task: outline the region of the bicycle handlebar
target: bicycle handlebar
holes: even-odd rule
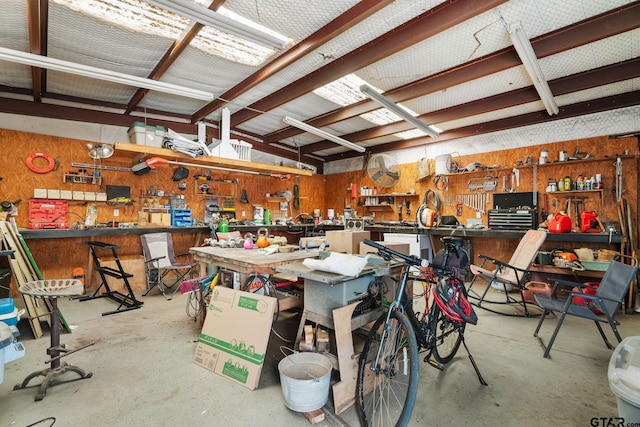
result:
[[[393,258],[395,258],[403,260],[405,264],[418,267],[431,267],[437,270],[440,270],[448,274],[453,275],[457,272],[463,275],[467,272],[462,269],[457,269],[454,267],[434,264],[413,255],[406,255],[396,251],[378,243],[364,238],[364,243],[378,250],[379,255],[386,260],[389,261]]]

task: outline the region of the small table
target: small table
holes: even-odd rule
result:
[[[52,304],[51,317],[51,344],[47,351],[51,358],[44,363],[51,363],[51,367],[43,370],[35,371],[25,378],[22,383],[15,386],[14,390],[24,389],[33,378],[40,376],[45,377],[40,386],[39,391],[36,395],[35,400],[40,401],[45,397],[47,389],[51,381],[68,371],[76,372],[80,377],[80,379],[91,378],[93,373],[86,372],[79,367],[60,362],[61,358],[67,355],[85,348],[94,344],[93,342],[73,350],[67,350],[65,346],[60,344],[60,321],[57,304],[57,299],[61,297],[68,297],[82,295],[84,288],[81,282],[76,279],[55,279],[53,280],[40,280],[26,283],[20,286],[19,291],[24,294],[45,299],[50,299]]]

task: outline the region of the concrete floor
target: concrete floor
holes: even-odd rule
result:
[[[33,401],[40,379],[31,381],[34,387],[16,391],[12,389],[30,373],[44,367],[50,335],[34,341],[25,319],[20,322],[21,342],[26,346],[26,357],[6,365],[4,383],[0,385],[0,426],[27,426],[48,417],[55,417],[57,426],[127,426],[242,425],[305,426],[310,424],[302,415],[285,408],[276,364],[283,356],[278,349],[280,345],[292,345],[271,334],[269,350],[258,390],[250,391],[191,363],[200,328],[184,314],[186,297],[178,294],[171,302],[152,292],[141,309],[104,317],[100,313],[114,308],[114,302],[104,299],[83,302],[61,299],[60,307],[68,322],[76,327],[72,334],[63,333],[61,340],[70,349],[94,340],[96,344],[65,358],[67,362],[93,372],[93,378],[52,385],[43,401]],[[607,368],[612,352],[606,348],[593,324],[581,319],[567,319],[551,352],[552,359],[544,359],[538,342],[532,335],[537,319],[503,317],[479,309],[479,325],[467,327],[467,342],[489,387],[480,386],[463,348],[443,373],[423,363],[420,368],[421,383],[411,425],[458,426],[509,426],[590,425],[591,417],[617,417],[616,398],[609,388]],[[332,413],[330,400],[322,426],[358,426],[357,416],[352,408],[337,416]],[[293,339],[299,316],[292,311],[282,315],[274,327],[283,336]],[[618,315],[622,337],[640,334],[640,315]],[[556,319],[547,319],[541,334],[548,340]],[[61,378],[76,378],[75,374],[69,373]],[[50,426],[50,421],[36,425]]]

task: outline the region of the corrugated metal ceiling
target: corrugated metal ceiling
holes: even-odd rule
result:
[[[640,1],[521,0],[457,1],[378,0],[313,2],[293,0],[268,1],[242,0],[214,1],[210,8],[224,7],[288,37],[294,42],[258,67],[241,64],[202,51],[191,43],[203,26],[190,22],[177,40],[127,29],[51,0],[3,0],[0,18],[0,47],[37,54],[210,92],[218,99],[207,102],[74,75],[0,60],[0,112],[27,114],[126,126],[144,116],[149,124],[161,124],[183,133],[195,134],[195,122],[203,120],[218,124],[223,106],[230,109],[232,129],[260,151],[321,166],[323,162],[361,155],[340,145],[287,126],[281,119],[286,115],[308,122],[378,153],[482,133],[488,122],[510,118],[510,128],[547,120],[557,120],[603,110],[640,104]],[[394,134],[414,127],[406,122],[377,126],[358,115],[381,107],[368,99],[343,108],[315,94],[312,90],[352,72],[444,131],[438,138],[421,137],[405,141]],[[561,113],[549,117],[512,45],[504,23],[520,22],[532,43]],[[147,2],[139,1],[139,13],[145,13]],[[123,0],[137,11],[137,0]],[[114,3],[119,0],[87,0]]]

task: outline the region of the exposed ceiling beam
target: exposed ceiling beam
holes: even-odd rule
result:
[[[389,4],[394,0],[362,0],[342,14],[296,45],[221,95],[215,100],[205,106],[194,114],[191,121],[195,123],[223,106],[228,102],[236,98],[320,46],[324,44],[347,29],[361,22]]]
[[[636,2],[584,20],[549,33],[531,40],[537,55],[541,58],[622,33],[640,27],[640,2]],[[520,65],[521,61],[513,48],[509,47],[454,68],[423,78],[383,93],[395,102],[400,102],[426,95]],[[379,105],[368,99],[304,121],[314,127],[322,127],[378,109]],[[297,128],[288,127],[264,136],[266,141],[273,142],[296,136],[301,133]]]
[[[27,5],[27,13],[29,36],[30,53],[47,56],[48,13],[48,0],[28,0]],[[41,102],[42,95],[46,90],[46,69],[37,67],[31,67],[32,85],[34,102]]]
[[[489,97],[480,99],[419,116],[418,118],[427,122],[436,123],[447,122],[488,112],[507,108],[540,100],[534,86],[529,86]],[[558,96],[595,87],[640,77],[640,58],[634,58],[626,61],[605,66],[550,81],[549,84],[555,96]],[[352,142],[357,142],[386,136],[412,129],[412,125],[402,121],[386,124],[340,136]],[[301,146],[301,153],[306,154],[335,147],[332,143],[326,141]]]
[[[168,49],[147,78],[157,80],[159,80],[177,59],[182,52],[187,48],[203,27],[203,25],[197,22],[193,22],[191,26],[180,40],[174,41],[169,49]],[[149,91],[148,89],[139,88],[131,99],[124,114],[130,114],[142,100]],[[226,0],[214,0],[208,9],[216,11]]]
[[[429,137],[422,137],[409,140],[398,141],[377,145],[368,150],[373,153],[412,148],[426,145],[436,142],[440,142],[474,136],[532,125],[575,117],[637,105],[640,98],[640,91],[634,91],[564,106],[560,107],[560,114],[550,117],[544,110],[540,111],[477,124],[450,130],[443,134],[436,140]],[[346,152],[326,157],[327,162],[348,158],[357,157],[356,153]],[[455,151],[455,145],[451,149]]]
[[[330,82],[338,78],[362,68],[400,51],[434,35],[446,30],[475,16],[506,2],[506,0],[487,0],[482,2],[471,0],[452,0],[443,3],[410,20],[317,70],[280,89],[266,97],[235,113],[231,117],[231,125],[236,126],[249,120],[259,115],[261,111],[269,111]]]

